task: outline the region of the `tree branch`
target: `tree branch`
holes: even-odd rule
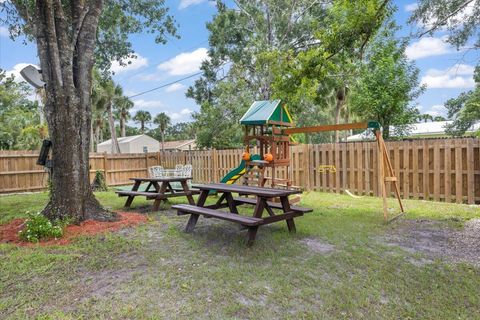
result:
[[[462,10],[469,4],[475,0],[469,0],[467,1],[466,1],[461,5],[454,11],[448,15],[439,22],[437,22],[429,29],[421,33],[418,37],[419,38],[438,29],[440,27],[447,23],[449,19],[453,17]]]
[[[363,57],[363,56],[365,48],[374,32],[372,31],[374,30],[370,30],[366,37],[362,43],[359,50],[360,54],[359,55],[361,60]],[[389,0],[384,0],[384,1],[380,6],[375,16],[375,19],[378,19],[380,15],[385,8],[386,6],[389,2]]]
[[[42,58],[49,60],[45,63],[50,67],[43,72],[51,71],[50,78],[52,85],[57,86],[57,89],[63,86],[61,63],[57,39],[54,9],[51,0],[46,0],[44,1],[37,1],[36,3],[37,19],[39,19],[42,26],[41,34],[37,36],[37,38],[44,37],[46,41],[47,56]]]
[[[78,38],[80,32],[82,28],[86,16],[89,11],[89,7],[82,6],[84,7],[82,8],[81,8],[80,12],[74,14],[74,18],[73,27],[74,25],[73,31],[72,40],[71,42],[72,50],[75,48]],[[75,12],[77,11],[76,9]]]

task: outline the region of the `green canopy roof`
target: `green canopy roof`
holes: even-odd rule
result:
[[[293,122],[291,117],[285,105],[279,100],[267,100],[263,101],[255,101],[250,107],[240,120],[241,125],[255,125],[276,124],[280,124],[286,126],[292,126]]]

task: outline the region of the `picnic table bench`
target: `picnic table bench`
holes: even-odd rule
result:
[[[190,189],[187,182],[191,177],[161,177],[157,178],[145,177],[140,178],[131,178],[129,179],[135,181],[131,190],[121,190],[116,192],[119,197],[128,197],[124,205],[125,209],[130,207],[135,197],[140,196],[145,196],[147,200],[154,200],[153,211],[158,211],[161,202],[171,197],[186,196],[190,204],[194,205],[195,203],[192,195],[200,193],[199,191]],[[172,182],[179,182],[183,186],[181,190],[173,188],[171,185]],[[138,191],[140,185],[145,182],[149,182],[145,190],[146,191]],[[152,186],[154,190],[151,190]]]
[[[177,209],[179,215],[191,215],[184,231],[189,232],[193,231],[200,215],[209,218],[216,218],[240,224],[248,229],[248,245],[253,244],[259,226],[285,220],[288,228],[290,232],[296,232],[294,218],[301,216],[305,213],[313,211],[312,209],[295,206],[291,206],[288,200],[288,196],[302,192],[298,190],[288,190],[268,188],[216,183],[196,186],[200,191],[200,195],[197,201],[196,205],[190,204],[181,204],[172,206],[172,208]],[[240,205],[254,205],[253,217],[240,215],[237,208]],[[204,205],[208,196],[212,191],[222,194],[214,205]],[[237,197],[233,197],[232,193],[243,195],[255,196],[255,198]],[[218,210],[222,208],[228,208],[229,212]],[[279,198],[279,203],[269,200]],[[264,217],[263,215],[266,210],[268,215]],[[280,210],[280,213],[275,213],[274,210]]]

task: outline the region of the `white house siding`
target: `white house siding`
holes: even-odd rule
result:
[[[147,135],[137,135],[139,136],[124,137],[118,138],[119,145],[121,153],[144,153],[144,147],[146,147],[148,152],[158,152],[160,149],[160,143],[155,139]],[[104,152],[111,153],[111,139],[101,143],[97,147],[97,152]]]

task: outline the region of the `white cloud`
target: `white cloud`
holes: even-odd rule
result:
[[[190,6],[200,4],[206,1],[207,0],[181,0],[180,2],[179,9],[184,9]]]
[[[404,10],[407,12],[411,12],[415,11],[418,7],[418,3],[412,3],[405,5]]]
[[[133,108],[135,111],[143,109],[142,110],[148,109],[146,110],[154,110],[159,109],[164,107],[164,106],[160,101],[154,100],[147,100],[139,99],[133,101],[134,103],[134,108]]]
[[[425,113],[429,114],[434,117],[437,116],[445,116],[447,112],[446,107],[445,109],[444,105],[434,105],[430,107],[430,109],[425,112]]]
[[[203,60],[209,59],[208,54],[208,50],[205,48],[199,48],[192,52],[182,53],[167,61],[158,65],[158,69],[162,71],[166,71],[169,75],[186,75],[194,73],[198,71],[200,67]]]
[[[4,37],[8,37],[9,36],[9,32],[8,28],[1,26],[0,27],[0,36]]]
[[[180,83],[176,83],[169,86],[164,90],[167,92],[173,92],[181,90],[183,90],[187,87],[186,86]]]
[[[442,55],[452,52],[452,49],[450,45],[445,42],[445,37],[440,38],[434,37],[424,37],[418,41],[411,44],[407,47],[405,52],[408,58],[413,60],[427,57],[431,56],[435,56]]]
[[[140,74],[135,77],[139,79],[139,80],[146,81],[156,81],[160,78],[161,78],[159,74],[155,73],[146,73],[144,74]]]
[[[124,72],[128,72],[130,71],[137,70],[143,67],[148,66],[148,59],[144,57],[139,54],[136,54],[136,58],[126,59],[124,62],[125,66],[119,65],[121,64],[117,61],[113,61],[110,70],[116,74]]]
[[[470,65],[462,64],[458,64],[444,70],[435,69],[431,69],[427,70],[427,75],[438,76],[448,74],[446,75],[451,75],[455,76],[460,75],[473,75],[476,68]]]
[[[475,85],[473,77],[474,67],[469,65],[459,64],[444,70],[435,69],[431,69],[427,70],[425,75],[421,78],[421,83],[427,85],[427,88],[471,88]]]
[[[190,119],[190,116],[193,111],[188,108],[185,108],[178,112],[167,112],[168,116],[171,118],[172,122],[178,122],[185,121]]]

